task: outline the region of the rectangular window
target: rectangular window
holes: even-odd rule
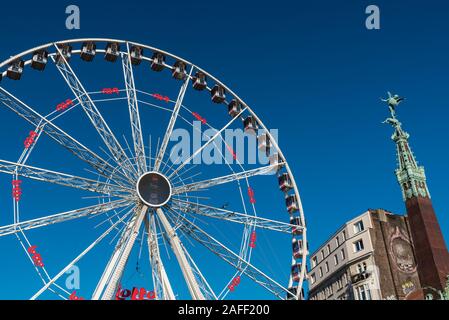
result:
[[[327,261],[325,263],[325,270],[327,274],[329,271],[329,265]]]
[[[343,261],[345,258],[345,254],[344,249],[341,249],[341,257]]]
[[[330,245],[328,243],[327,248],[327,254],[329,255],[331,251]]]
[[[317,264],[317,257],[316,256],[312,258],[312,268],[314,268]]]
[[[354,247],[354,252],[359,252],[363,250],[364,248],[364,247],[362,239],[359,240],[353,243]]]
[[[325,257],[324,250],[321,250],[321,257],[323,261]]]
[[[339,247],[340,245],[340,240],[338,236],[336,238],[336,247]]]
[[[364,230],[364,225],[362,220],[359,221],[354,224],[354,233],[356,234]]]
[[[319,267],[319,277],[321,278],[323,275],[322,267]]]
[[[334,265],[338,265],[339,261],[338,260],[338,255],[336,255],[338,254],[334,255]]]
[[[359,300],[371,300],[371,295],[370,290],[368,284],[363,284],[365,285],[358,286],[356,290]]]
[[[314,272],[311,276],[311,284],[314,284],[316,281],[316,277]]]
[[[346,232],[347,231],[343,230],[342,235],[343,241],[346,241]]]

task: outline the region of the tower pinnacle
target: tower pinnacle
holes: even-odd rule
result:
[[[418,268],[418,272],[422,288],[424,291],[430,288],[440,290],[445,287],[446,278],[449,274],[449,256],[440,227],[431,202],[430,195],[426,181],[424,167],[418,165],[414,155],[411,150],[408,139],[410,135],[402,129],[402,125],[396,117],[396,108],[405,98],[392,94],[388,91],[388,99],[380,99],[387,103],[390,111],[391,117],[387,118],[383,123],[388,123],[394,128],[394,132],[391,138],[395,142],[397,154],[398,166],[395,172],[396,176],[401,188],[404,202],[406,206],[408,219],[412,236]]]
[[[396,176],[402,191],[403,199],[405,201],[410,198],[420,196],[426,198],[430,198],[430,193],[429,193],[426,181],[425,171],[423,166],[419,166],[411,149],[408,142],[410,135],[402,129],[402,124],[398,120],[396,116],[396,108],[405,98],[394,95],[393,97],[389,91],[388,94],[389,98],[380,100],[388,103],[391,115],[391,117],[386,119],[383,123],[388,123],[395,129],[391,139],[396,143],[398,167],[395,171]]]

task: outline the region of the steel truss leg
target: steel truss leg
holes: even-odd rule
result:
[[[175,231],[167,219],[162,209],[158,208],[156,212],[166,233],[167,234],[173,251],[177,259],[183,273],[184,278],[188,286],[192,299],[197,300],[206,300],[203,294],[201,291],[197,281],[183,249],[181,242]]]
[[[99,300],[101,295],[101,300],[110,300],[114,298],[120,281],[122,277],[124,270],[135,241],[137,237],[145,215],[149,207],[145,206],[141,207],[140,206],[135,208],[135,212],[133,217],[127,224],[111,258],[96,288],[92,297],[93,300]]]

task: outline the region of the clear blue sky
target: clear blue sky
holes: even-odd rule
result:
[[[293,171],[299,186],[308,226],[311,252],[318,247],[340,224],[370,208],[383,208],[396,213],[404,213],[404,206],[394,173],[396,162],[390,127],[381,124],[387,115],[387,108],[378,100],[389,90],[408,98],[397,111],[405,129],[411,134],[411,146],[421,164],[425,166],[432,198],[445,238],[449,240],[449,220],[446,200],[449,190],[449,156],[446,145],[449,137],[448,116],[449,96],[447,92],[449,64],[448,55],[449,3],[435,0],[418,3],[414,1],[278,1],[274,4],[262,3],[192,1],[148,2],[130,1],[115,3],[103,1],[76,1],[81,10],[81,29],[76,31],[65,30],[65,1],[24,5],[17,11],[17,4],[7,3],[2,5],[0,60],[37,45],[57,40],[85,37],[107,37],[130,40],[155,46],[181,56],[214,74],[242,97],[269,127],[279,129],[279,143]],[[14,237],[0,239],[3,255],[8,261],[0,278],[7,290],[0,290],[0,298],[27,297],[40,286],[28,265],[17,267],[24,258]],[[2,149],[0,158],[10,160],[17,159],[22,136],[26,130],[5,122],[15,117],[3,110],[1,135]],[[61,82],[49,91],[30,89],[30,100],[41,98],[52,104],[67,96],[67,90]],[[381,30],[370,31],[365,28],[365,7],[376,3],[381,9]],[[1,185],[6,212],[2,212],[1,223],[10,223],[9,177],[2,176]],[[61,201],[56,201],[49,213],[68,208]],[[43,232],[42,245],[58,246]],[[79,248],[70,252],[60,266],[85,246],[79,240]],[[28,207],[46,209],[47,202],[37,201]],[[103,266],[107,261],[100,259],[88,266]],[[83,273],[89,283],[95,283],[95,277]],[[17,270],[28,276],[17,280]],[[87,84],[93,82],[88,73],[84,73]],[[34,191],[39,194],[52,190],[43,188]],[[80,123],[63,123],[76,129]],[[49,83],[39,83],[40,87],[49,89]],[[52,197],[59,197],[55,189]]]

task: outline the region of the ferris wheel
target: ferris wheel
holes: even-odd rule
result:
[[[0,177],[2,193],[9,195],[9,202],[1,200],[0,241],[12,237],[29,265],[21,269],[21,279],[26,269],[39,284],[31,286],[29,295],[22,298],[41,299],[48,295],[49,299],[94,299],[108,300],[121,298],[133,260],[141,261],[144,255],[147,268],[145,285],[154,289],[152,298],[160,300],[190,299],[254,299],[254,288],[261,289],[268,297],[282,299],[302,299],[308,251],[305,220],[298,188],[289,166],[274,136],[252,109],[229,88],[214,76],[186,60],[165,51],[135,42],[112,39],[87,38],[50,43],[22,52],[0,64],[0,111],[6,113],[1,122],[17,121],[17,132],[23,136],[4,140],[0,157]],[[94,260],[90,267],[81,269],[85,278],[96,278],[91,293],[81,289],[76,294],[61,283],[68,271],[86,259]],[[244,163],[245,153],[253,152],[249,145],[238,151],[223,135],[230,130],[239,130],[256,141],[256,151],[267,160],[263,163]],[[197,132],[202,139],[187,152],[175,150],[173,135]],[[81,248],[78,242],[62,237],[69,231],[93,240]],[[218,164],[201,160],[202,153],[211,151]],[[9,143],[19,143],[18,154],[8,150]],[[94,251],[103,243],[101,254]],[[84,226],[77,223],[82,220],[88,220]],[[6,214],[11,203],[11,215]],[[64,254],[56,252],[62,246]],[[63,210],[51,211],[64,206]],[[51,232],[59,235],[52,238]]]

